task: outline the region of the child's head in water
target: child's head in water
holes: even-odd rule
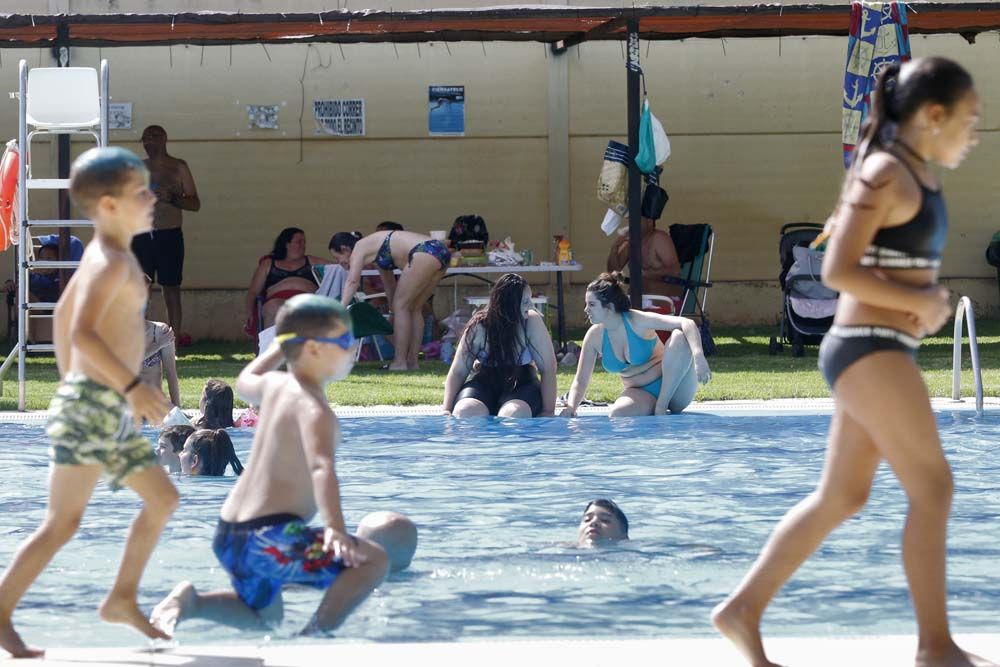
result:
[[[276,317],[276,341],[281,347],[291,372],[299,378],[306,377],[319,384],[341,379],[348,375],[354,363],[354,340],[349,313],[339,301],[315,294],[300,294],[286,301],[280,309]]]
[[[234,392],[228,384],[220,380],[210,379],[205,383],[200,401],[200,409],[203,415],[195,422],[199,428],[210,429],[226,428],[233,427]]]
[[[578,545],[590,547],[628,539],[628,518],[615,502],[607,499],[595,499],[588,503],[580,522],[578,530]]]
[[[235,452],[233,444],[227,432],[223,429],[200,429],[193,432],[187,439],[179,456],[181,472],[190,475],[213,476],[223,476],[228,464],[237,476],[243,472],[243,467]]]
[[[158,436],[156,447],[157,462],[161,465],[167,466],[170,472],[179,472],[181,468],[179,456],[187,439],[195,430],[192,426],[184,425],[175,425],[163,429]]]

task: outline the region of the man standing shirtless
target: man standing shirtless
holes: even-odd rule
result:
[[[178,346],[190,345],[190,337],[181,333],[182,315],[180,286],[182,281],[184,246],[182,227],[183,211],[199,211],[200,201],[192,175],[185,161],[169,155],[166,149],[167,133],[160,125],[150,125],[144,129],[141,140],[148,157],[144,162],[150,173],[150,187],[156,196],[153,230],[136,236],[132,243],[132,249],[145,273],[161,286],[169,324],[177,336]]]

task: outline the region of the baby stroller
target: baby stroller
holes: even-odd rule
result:
[[[822,225],[814,223],[790,223],[782,226],[780,233],[779,255],[782,269],[778,279],[784,296],[778,335],[770,337],[769,354],[774,355],[783,350],[783,343],[791,344],[794,357],[803,357],[805,345],[818,345],[832,324],[839,294],[821,283],[822,251],[809,249],[809,245],[823,229]]]

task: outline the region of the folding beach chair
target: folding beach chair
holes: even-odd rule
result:
[[[384,361],[381,347],[375,336],[390,336],[393,332],[393,327],[386,317],[369,303],[370,299],[385,298],[386,293],[366,294],[358,290],[355,295],[355,301],[347,308],[351,315],[353,334],[363,345],[366,341],[374,350],[380,360]],[[338,291],[347,272],[342,266],[335,264],[328,265],[313,265],[313,273],[320,286],[317,293],[337,299],[341,296]],[[357,358],[360,358],[362,344],[357,347]]]
[[[710,325],[707,314],[707,299],[708,289],[713,286],[709,279],[714,246],[714,232],[708,223],[690,225],[674,224],[669,227],[669,232],[677,253],[681,266],[680,275],[663,277],[665,282],[684,287],[679,308],[675,308],[674,298],[655,295],[643,295],[643,301],[654,307],[663,304],[674,310],[673,314],[685,316],[699,321],[703,345],[706,355],[714,354],[715,346],[711,336]]]

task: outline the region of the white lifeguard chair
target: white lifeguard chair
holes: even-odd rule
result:
[[[18,216],[19,234],[17,272],[18,344],[0,367],[0,381],[14,358],[18,358],[18,410],[25,410],[25,361],[27,352],[53,352],[54,344],[27,343],[28,318],[51,318],[56,304],[49,302],[29,302],[28,291],[30,272],[38,268],[70,269],[79,265],[78,261],[40,261],[34,259],[32,228],[93,227],[90,220],[65,220],[31,219],[28,211],[29,191],[38,189],[64,190],[69,188],[69,178],[38,178],[32,172],[31,141],[40,136],[65,135],[88,135],[94,139],[96,146],[106,146],[108,130],[109,72],[107,60],[101,60],[99,76],[97,69],[79,67],[28,68],[25,59],[19,63],[18,118],[18,147],[21,152],[18,179]]]

